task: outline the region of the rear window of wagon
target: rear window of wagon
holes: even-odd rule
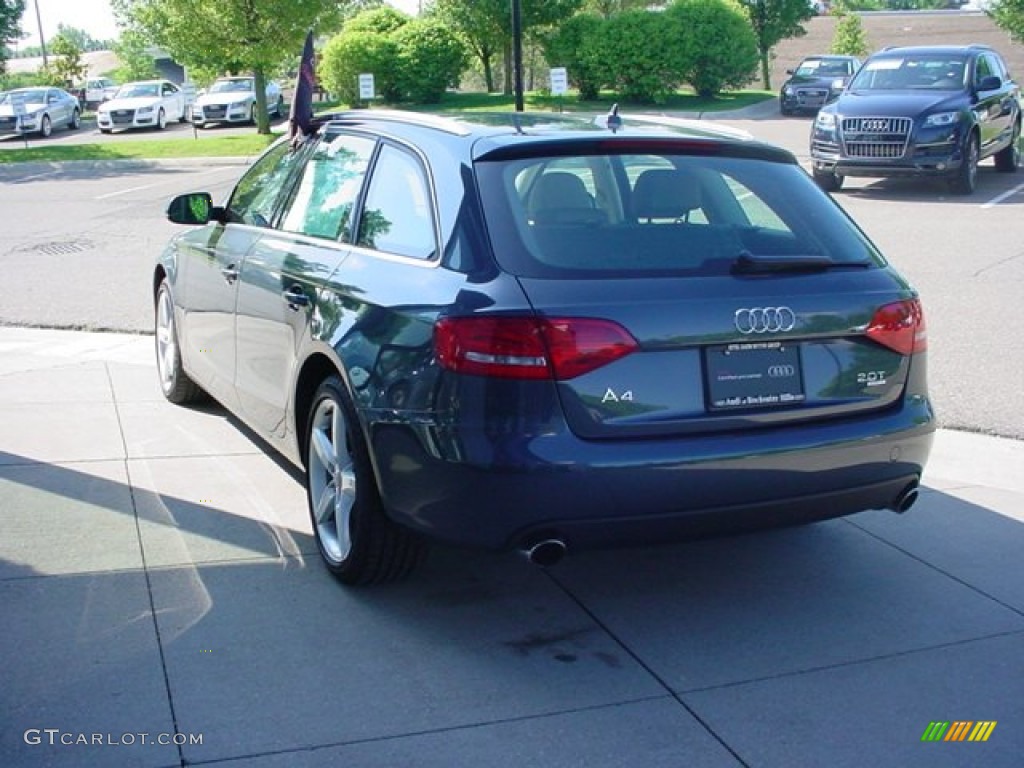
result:
[[[476,170],[485,217],[495,257],[505,271],[525,277],[646,277],[660,275],[726,275],[740,254],[770,257],[819,257],[838,264],[884,263],[881,256],[848,217],[796,165],[755,158],[634,151],[629,153],[563,154],[477,161]]]

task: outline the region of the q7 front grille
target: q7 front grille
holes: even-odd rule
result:
[[[901,158],[906,150],[912,126],[912,119],[903,117],[853,117],[841,119],[841,136],[846,155],[850,157],[869,158]]]

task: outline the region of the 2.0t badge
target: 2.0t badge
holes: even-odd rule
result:
[[[766,307],[744,308],[737,309],[734,315],[735,326],[739,332],[745,335],[784,332],[792,330],[796,324],[796,315],[789,307],[781,306],[779,307]]]

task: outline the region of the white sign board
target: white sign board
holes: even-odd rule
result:
[[[361,99],[372,99],[375,97],[374,78],[374,74],[361,74],[358,76],[359,84],[359,95]]]
[[[27,113],[25,105],[26,103],[26,98],[24,93],[11,93],[9,98],[18,128],[20,128],[23,119]]]
[[[562,67],[550,68],[550,77],[551,91],[552,95],[562,95],[566,93],[568,89],[568,80],[566,68]]]
[[[26,115],[26,110],[25,106],[26,102],[26,97],[24,93],[10,93],[10,99],[14,114],[14,115],[20,118]]]
[[[186,105],[192,104],[197,99],[197,91],[195,83],[187,81],[181,84],[180,88]]]

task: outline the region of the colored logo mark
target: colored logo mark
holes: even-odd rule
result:
[[[921,738],[921,741],[955,741],[960,742],[965,741],[982,742],[988,740],[995,728],[997,721],[934,721],[929,724]]]

